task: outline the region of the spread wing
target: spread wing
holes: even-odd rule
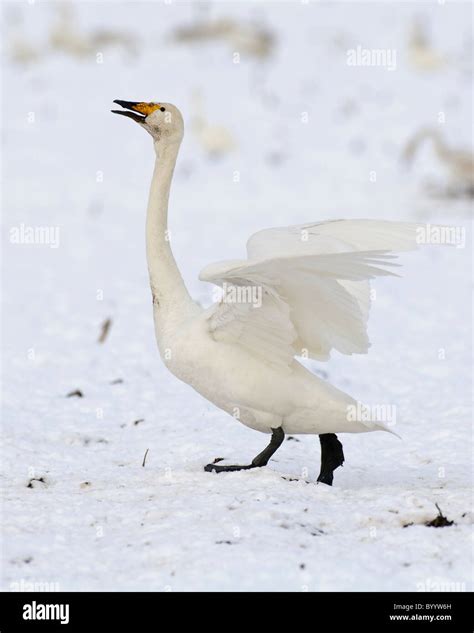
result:
[[[416,224],[366,220],[343,220],[307,225],[269,229],[254,234],[247,243],[248,259],[213,264],[201,270],[200,279],[214,283],[223,289],[222,300],[208,311],[208,324],[211,335],[217,340],[243,346],[251,353],[268,362],[288,366],[296,354],[320,360],[327,360],[333,348],[344,354],[365,353],[370,345],[367,333],[367,323],[370,304],[369,280],[378,276],[395,274],[388,269],[395,267],[393,251],[402,251],[416,248]]]

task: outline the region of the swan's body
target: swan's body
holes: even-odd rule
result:
[[[179,333],[168,333],[157,327],[157,336],[164,361],[173,374],[191,386],[204,397],[249,427],[262,432],[271,433],[274,428],[281,427],[285,433],[295,434],[368,431],[372,430],[360,422],[347,422],[347,406],[355,403],[353,399],[312,374],[294,359],[285,369],[267,364],[238,345],[215,341],[209,331],[209,320],[215,308],[198,313],[189,313],[189,318],[181,325]],[[166,360],[165,349],[173,349],[172,359]]]
[[[326,361],[332,348],[346,354],[367,352],[369,345],[366,328],[370,301],[368,280],[376,276],[391,274],[379,265],[392,266],[390,251],[416,248],[416,225],[367,220],[335,221],[298,227],[263,230],[251,237],[247,245],[248,259],[217,263],[207,267],[200,273],[200,279],[226,288],[260,291],[260,301],[231,301],[227,296],[207,309],[200,308],[189,296],[172,254],[168,240],[167,217],[169,190],[183,132],[182,114],[171,104],[152,104],[116,101],[133,112],[117,111],[134,119],[152,134],[157,158],[151,186],[146,223],[147,256],[152,294],[156,336],[161,356],[170,371],[218,407],[253,429],[273,434],[270,455],[286,434],[318,434],[334,444],[335,432],[363,432],[387,428],[378,421],[361,421],[348,414],[354,399],[308,371],[295,357],[299,355]],[[262,465],[269,459],[265,451],[251,464]],[[242,292],[241,298],[259,295]],[[212,469],[238,469],[221,466]],[[339,463],[344,458],[340,449]]]

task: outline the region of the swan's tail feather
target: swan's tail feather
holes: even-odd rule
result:
[[[402,437],[386,424],[381,422],[377,422],[375,425],[376,429],[379,430],[385,431],[389,433],[394,435],[401,440],[403,439]]]

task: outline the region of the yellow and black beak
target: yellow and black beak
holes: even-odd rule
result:
[[[140,113],[140,111],[138,108],[141,104],[141,102],[134,102],[119,100],[114,100],[114,104],[115,103],[126,109],[127,110],[112,110],[113,113],[119,114],[130,118],[137,122],[141,123],[145,120],[146,116],[144,113]]]
[[[114,102],[127,110],[112,110],[112,112],[128,117],[139,123],[145,122],[146,117],[157,109],[161,107],[160,104],[141,102],[134,102],[119,100],[114,100]]]

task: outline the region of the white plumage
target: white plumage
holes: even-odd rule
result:
[[[378,276],[395,274],[388,268],[395,267],[393,250],[402,251],[416,248],[416,224],[366,220],[342,220],[314,224],[263,230],[252,236],[247,243],[248,260],[213,263],[200,272],[200,279],[220,285],[262,288],[262,305],[221,301],[205,312],[206,334],[229,350],[236,347],[241,350],[240,372],[233,379],[246,382],[251,367],[249,392],[253,390],[255,401],[246,400],[247,415],[254,414],[249,426],[262,430],[258,419],[263,408],[265,421],[271,413],[271,427],[282,426],[286,433],[318,433],[373,430],[384,427],[379,423],[356,422],[347,420],[348,405],[354,405],[354,400],[308,372],[294,357],[301,356],[327,361],[333,348],[344,354],[366,353],[370,345],[367,333],[367,322],[370,304],[369,280]],[[287,400],[281,408],[275,405],[281,394],[286,394]],[[273,386],[259,374],[272,375]],[[212,400],[212,394],[206,392],[205,396]],[[232,403],[238,409],[241,401]]]
[[[230,311],[240,324],[240,340],[234,341],[241,344],[247,330],[264,329],[271,323],[280,323],[278,329],[284,343],[290,342],[289,356],[302,355],[326,361],[332,348],[344,354],[363,353],[368,350],[367,321],[370,303],[369,280],[378,276],[395,274],[379,266],[394,267],[392,252],[416,248],[416,224],[367,220],[341,220],[314,224],[264,230],[252,235],[247,244],[248,260],[216,263],[207,267],[200,273],[200,279],[218,284],[255,285],[263,289],[265,300],[265,318],[255,313],[259,308],[219,305],[211,319],[212,326],[225,315],[226,329],[231,330]]]
[[[417,248],[417,224],[371,220],[342,220],[263,230],[253,235],[247,243],[247,259],[220,262],[204,267],[199,278],[223,288],[222,299],[204,311],[191,300],[172,255],[167,235],[167,214],[169,190],[183,131],[182,116],[172,104],[144,104],[117,102],[125,107],[146,114],[143,118],[130,115],[153,135],[157,159],[151,187],[147,218],[147,254],[153,298],[156,335],[162,358],[170,371],[216,405],[249,427],[268,433],[280,428],[286,433],[324,434],[342,432],[362,432],[387,428],[378,420],[355,419],[347,412],[357,404],[353,398],[311,373],[297,360],[298,356],[327,361],[332,349],[345,354],[366,353],[369,347],[367,325],[370,303],[369,281],[379,276],[393,275],[395,253]]]

